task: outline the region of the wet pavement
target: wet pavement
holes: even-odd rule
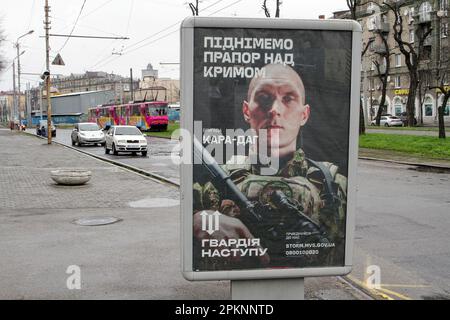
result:
[[[450,213],[450,173],[418,171],[416,167],[383,162],[360,160],[358,168],[358,183],[354,262],[354,269],[350,276],[362,282],[379,267],[382,288],[378,292],[394,299],[432,299],[441,298],[450,299]]]
[[[230,299],[230,281],[209,281],[189,282],[182,277],[181,272],[179,197],[179,188],[137,174],[56,144],[48,145],[45,140],[0,128],[0,146],[2,157],[0,164],[0,234],[0,299],[198,299],[223,300]],[[363,293],[334,277],[305,279],[305,298],[310,299],[368,299]],[[86,185],[73,187],[56,185],[50,178],[50,170],[63,167],[82,168],[92,171],[92,178]],[[81,274],[81,290],[72,290],[66,286],[72,266],[79,266]],[[146,158],[137,157],[134,161],[146,162]]]
[[[354,269],[348,278],[363,288],[374,266],[380,271],[381,288],[371,292],[382,298],[395,299],[418,299],[441,298],[450,299],[450,249],[448,245],[450,237],[450,217],[448,213],[450,188],[450,175],[448,171],[440,172],[425,171],[414,166],[384,162],[360,160],[358,166],[358,182],[356,224],[354,251]],[[148,158],[128,156],[108,156],[115,160],[126,161],[141,168],[155,169],[173,178],[178,178],[178,167],[170,162],[169,152],[177,142],[158,138],[149,138],[149,143],[154,144]],[[129,203],[130,207],[139,208],[151,206],[151,200],[143,198]],[[82,147],[83,150],[92,150],[100,155],[104,149],[100,147]],[[170,207],[173,203],[166,201],[165,206]],[[59,139],[63,139],[61,133]]]

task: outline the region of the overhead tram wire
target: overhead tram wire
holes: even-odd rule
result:
[[[97,67],[101,67],[110,63],[116,60],[125,55],[140,49],[144,47],[154,43],[179,31],[178,28],[175,30],[158,38],[144,44],[134,49],[130,49],[138,44],[143,42],[175,26],[178,26],[183,20],[183,19],[161,30],[134,44],[129,46],[127,50],[123,52],[121,56],[110,56],[102,63],[98,63],[92,66],[91,68]],[[209,16],[213,15],[230,7],[244,0],[238,0],[208,15]],[[224,0],[219,0],[207,7],[200,11],[206,10],[206,9],[223,1]]]
[[[33,0],[32,6],[31,7],[30,16],[28,20],[28,25],[26,29],[26,30],[30,30],[31,22],[32,24],[32,19],[34,11],[35,5],[36,0]]]
[[[148,40],[157,35],[175,26],[177,26],[184,20],[182,19],[175,23],[143,39],[133,44],[129,45],[126,49],[126,50],[130,51],[131,49],[132,48],[147,40]],[[110,60],[112,60],[106,63],[108,63],[120,58],[120,56],[115,56],[108,55],[108,56],[94,64],[91,68],[95,67],[103,61]],[[219,0],[200,10],[200,12],[201,12],[210,8],[223,1],[225,0]],[[170,32],[172,33],[167,34],[167,36],[172,34],[174,32]],[[149,42],[153,44],[153,41]]]

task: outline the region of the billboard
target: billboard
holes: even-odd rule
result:
[[[186,18],[181,27],[181,86],[183,153],[181,168],[182,265],[184,277],[191,280],[273,278],[347,274],[350,270],[354,217],[355,174],[357,155],[361,40],[361,28],[356,22],[340,20],[300,20],[221,18],[197,18]]]

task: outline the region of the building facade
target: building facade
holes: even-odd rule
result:
[[[25,94],[20,94],[16,93],[16,101],[15,103],[14,92],[12,91],[0,91],[0,122],[5,123],[19,119],[19,98],[20,100],[20,106],[21,118],[25,120],[26,98]]]
[[[132,91],[139,89],[139,81],[134,79],[133,79],[132,83],[130,79],[122,76],[99,71],[93,72],[89,71],[83,74],[72,74],[68,76],[59,76],[52,79],[52,86],[57,88],[57,94],[67,94],[80,92],[97,91],[113,91],[115,96],[115,103],[124,103],[132,100],[131,95]]]
[[[404,55],[401,52],[397,43],[394,38],[394,30],[395,14],[383,5],[383,0],[374,0],[363,4],[357,11],[357,17],[363,29],[363,47],[368,49],[362,57],[361,94],[364,109],[366,124],[370,123],[375,117],[379,108],[383,107],[385,114],[400,115],[406,111],[406,104],[409,91],[410,78]],[[442,105],[443,95],[439,89],[429,89],[430,86],[435,86],[437,81],[436,74],[442,75],[449,72],[449,40],[448,27],[450,15],[449,8],[449,0],[420,0],[410,1],[400,0],[396,1],[390,0],[391,3],[403,3],[400,12],[403,22],[402,40],[411,44],[416,51],[418,51],[420,33],[430,29],[431,33],[424,40],[422,58],[419,62],[419,73],[422,77],[415,101],[415,116],[419,124],[430,125],[438,125],[438,113],[437,108]],[[386,74],[387,79],[385,106],[380,106],[383,84],[381,75]],[[444,111],[444,121],[450,124],[450,101]],[[336,12],[334,18],[349,18],[349,12]],[[443,80],[446,90],[450,89],[449,84],[450,76]]]

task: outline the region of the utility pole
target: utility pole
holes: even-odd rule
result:
[[[45,77],[46,82],[47,100],[47,139],[48,144],[52,144],[51,125],[51,87],[50,70],[49,53],[50,49],[49,44],[49,30],[51,29],[49,20],[49,16],[50,8],[48,4],[48,0],[45,0],[45,19],[44,24],[46,43],[46,71],[49,73]]]
[[[27,86],[26,103],[27,127],[31,127],[32,122],[31,109],[31,85],[28,81]]]
[[[39,98],[40,120],[44,119],[43,118],[42,111],[43,113],[43,85],[39,84]]]
[[[17,41],[16,45],[17,51],[17,66],[18,84],[18,112],[19,126],[19,130],[20,130],[22,122],[21,115],[21,93],[20,74],[20,56],[19,52],[20,52],[19,48],[19,44]]]
[[[33,33],[34,31],[35,30],[31,30],[17,38],[15,45],[15,46],[17,50],[17,57],[18,65],[17,69],[18,75],[18,111],[19,127],[20,127],[22,122],[21,107],[21,82],[20,75],[21,71],[20,62],[20,56],[25,52],[24,50],[21,54],[20,51],[20,47],[19,40],[24,37]]]
[[[134,95],[133,80],[133,72],[131,67],[130,69],[130,89],[131,99],[134,103]]]

